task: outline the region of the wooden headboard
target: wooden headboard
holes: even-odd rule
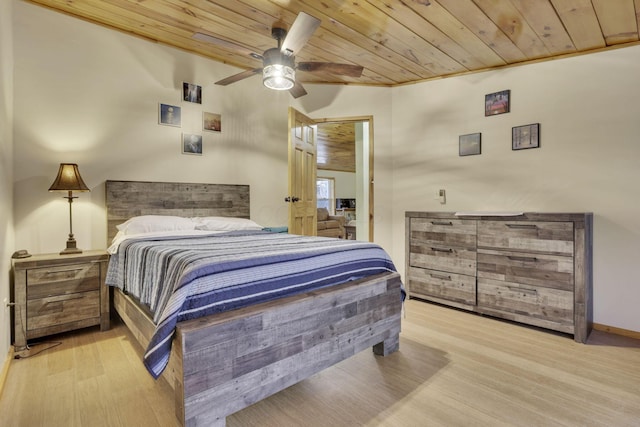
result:
[[[117,232],[116,226],[132,217],[142,215],[170,215],[186,217],[209,216],[224,216],[246,218],[250,218],[250,190],[248,185],[238,185],[186,183],[129,181],[106,181],[107,235],[109,243]]]

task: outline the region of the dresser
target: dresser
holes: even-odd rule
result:
[[[14,310],[13,325],[14,347],[19,350],[27,346],[27,340],[99,324],[102,331],[110,328],[109,309],[109,290],[104,284],[109,257],[106,251],[85,251],[81,254],[65,255],[53,254],[37,255],[27,258],[13,260],[13,299],[15,303]]]
[[[409,296],[483,314],[570,334],[579,342],[585,342],[592,327],[592,213],[537,213],[495,214],[438,212],[406,212],[406,258],[405,282]]]

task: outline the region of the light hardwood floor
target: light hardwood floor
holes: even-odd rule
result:
[[[413,300],[407,302],[399,352],[383,359],[365,351],[288,389],[227,418],[228,426],[611,426],[640,426],[640,341],[594,331],[586,345],[575,343],[571,338]],[[63,343],[31,358],[12,361],[5,389],[0,401],[0,426],[175,426],[170,389],[164,382],[154,382],[139,362],[142,351],[122,324],[116,321],[110,331],[100,332],[94,328],[54,337]]]

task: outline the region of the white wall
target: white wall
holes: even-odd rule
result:
[[[0,325],[10,325],[10,312],[6,305],[9,300],[10,290],[9,282],[10,260],[14,245],[14,231],[12,214],[13,200],[13,162],[13,68],[12,5],[12,0],[0,0],[0,178],[0,237]],[[0,330],[0,370],[10,347],[10,328],[2,326]]]
[[[393,228],[395,237],[392,254],[395,262],[404,258],[404,212],[412,210],[436,211],[485,210],[568,212],[594,212],[594,322],[640,332],[638,304],[640,300],[640,207],[638,184],[640,180],[640,84],[640,46],[623,49],[402,87],[393,89]],[[518,151],[511,151],[511,127],[540,122],[541,130],[541,148]],[[484,118],[484,94],[511,89],[511,113]],[[458,135],[482,132],[482,155],[458,157]],[[447,190],[447,205],[442,205],[435,199],[437,189]]]
[[[356,198],[356,174],[351,172],[334,171],[318,169],[317,174],[318,177],[329,178],[334,178],[335,182],[335,198]]]

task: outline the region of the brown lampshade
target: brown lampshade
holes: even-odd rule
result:
[[[77,164],[65,163],[61,163],[57,176],[52,185],[50,186],[49,191],[76,191],[85,192],[90,191],[82,179],[79,172]]]

